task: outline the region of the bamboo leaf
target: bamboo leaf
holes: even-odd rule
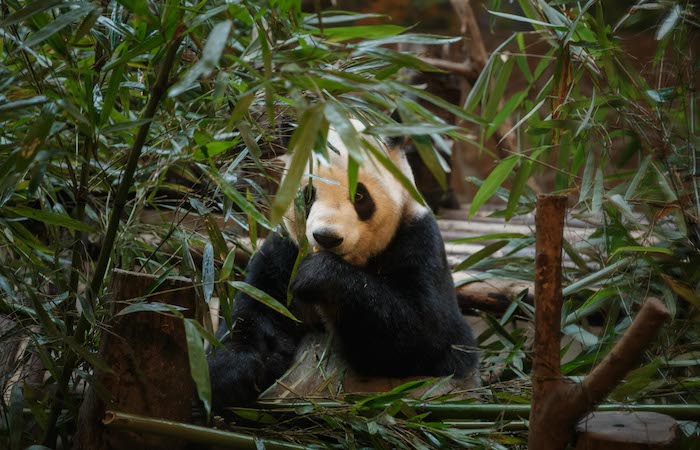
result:
[[[307,165],[319,131],[322,116],[321,111],[317,108],[313,108],[308,110],[303,114],[298,127],[295,131],[290,142],[290,146],[293,150],[292,154],[292,158],[283,181],[278,190],[277,195],[272,205],[271,222],[275,224],[279,223],[283,215],[293,200]]]
[[[95,231],[94,228],[82,222],[76,220],[66,215],[51,212],[43,210],[39,210],[21,206],[13,207],[6,206],[1,209],[10,212],[20,217],[24,217],[30,219],[39,221],[50,225],[54,225],[78,231],[89,232]]]
[[[201,58],[169,91],[169,97],[174,97],[179,95],[187,90],[200,78],[208,75],[216,68],[227,43],[228,37],[232,27],[232,21],[223,21],[214,26],[207,39]]]
[[[273,227],[270,222],[266,219],[264,215],[257,210],[254,205],[247,201],[243,195],[239,192],[225,180],[222,177],[216,170],[208,166],[201,166],[202,170],[211,178],[228,198],[229,198],[245,213],[253,217],[256,221],[271,231]]]
[[[693,290],[693,288],[684,283],[664,274],[660,274],[662,278],[675,293],[693,305],[697,308],[700,308],[700,296],[697,291]]]
[[[51,100],[47,97],[41,95],[26,99],[18,100],[4,103],[0,105],[0,113],[4,113],[33,106],[43,105]]]
[[[412,140],[418,152],[421,159],[443,190],[447,190],[447,180],[444,165],[442,164],[441,157],[437,151],[433,146],[431,141],[425,136],[414,136]]]
[[[520,159],[520,155],[511,155],[500,162],[489,175],[475,195],[469,210],[469,218],[471,218],[478,210],[496,191],[502,184],[511,172]]]
[[[501,239],[516,239],[525,238],[529,236],[519,233],[495,233],[493,234],[489,234],[476,236],[465,238],[454,239],[449,241],[450,243],[459,244],[469,243]]]
[[[475,253],[471,255],[466,259],[456,266],[453,270],[453,272],[457,272],[471,267],[482,260],[491,255],[495,253],[502,248],[506,246],[510,242],[505,240],[492,243]]]
[[[425,205],[425,202],[421,195],[415,186],[396,166],[388,155],[381,150],[377,148],[366,140],[363,139],[363,145],[368,152],[383,166],[399,181],[403,188],[407,190],[414,200],[418,201],[421,205]]]
[[[234,282],[229,282],[232,287],[243,292],[252,298],[269,307],[275,311],[296,322],[300,321],[283,305],[268,294],[261,290],[247,283],[239,281],[232,281]]]
[[[656,36],[655,35],[656,40],[662,40],[667,34],[673,30],[681,18],[683,11],[679,4],[675,4],[671,9],[671,10],[664,20],[662,24],[657,31]]]
[[[393,124],[368,127],[364,132],[365,134],[388,137],[403,136],[412,136],[436,134],[444,134],[453,131],[461,130],[460,128],[452,125],[437,125],[426,123],[408,123],[404,124]]]
[[[198,327],[194,324],[194,319],[184,319],[184,325],[188,350],[188,355],[190,366],[190,372],[196,387],[198,396],[202,403],[208,415],[211,411],[211,405],[212,393],[208,365],[205,354],[203,337],[199,333]]]
[[[62,0],[37,0],[29,3],[24,7],[5,17],[0,23],[0,28],[6,28],[12,25],[16,24],[29,18],[36,14],[44,11],[62,3]]]
[[[495,16],[515,21],[527,23],[533,25],[548,27],[551,27],[563,31],[567,30],[565,26],[557,25],[547,22],[531,19],[527,17],[495,11],[488,10],[489,13]]]
[[[204,300],[208,305],[214,290],[215,269],[214,271],[214,250],[212,244],[208,242],[205,246],[203,254],[202,265],[202,286]]]
[[[363,159],[361,152],[361,144],[358,131],[349,119],[349,114],[341,108],[341,106],[333,102],[327,102],[324,107],[324,113],[327,120],[340,137],[348,151],[351,158],[357,162],[361,162]]]
[[[602,205],[603,195],[603,175],[602,171],[600,167],[597,167],[595,175],[593,189],[593,193],[591,210],[593,214],[597,214],[600,210]]]
[[[610,259],[611,258],[622,252],[645,253],[657,253],[669,255],[672,255],[673,253],[670,249],[662,247],[656,247],[634,246],[623,246],[618,248],[610,255]]]
[[[139,312],[167,313],[175,315],[178,317],[182,317],[181,312],[188,309],[180,306],[157,302],[152,302],[142,299],[120,310],[115,316],[121,316]]]
[[[347,40],[360,38],[365,39],[375,39],[393,36],[401,33],[407,29],[397,25],[385,24],[383,25],[351,26],[341,27],[324,28],[323,33],[331,41],[338,42],[342,42]],[[322,32],[316,31],[319,35]]]
[[[55,20],[38,30],[22,44],[26,47],[32,47],[44,41],[73,23],[79,19],[94,11],[96,7],[88,3],[82,3],[80,7],[71,10],[58,16]]]
[[[230,251],[226,257],[221,269],[220,274],[220,280],[225,281],[229,279],[233,270],[235,261],[236,251],[235,247]]]

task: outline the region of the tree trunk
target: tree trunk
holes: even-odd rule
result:
[[[144,448],[176,450],[184,447],[184,442],[178,439],[164,438],[106,429],[101,422],[107,408],[157,418],[186,422],[191,419],[194,385],[190,373],[186,340],[182,319],[166,313],[140,312],[116,315],[126,306],[146,296],[149,302],[158,302],[187,308],[185,316],[194,317],[196,302],[195,291],[190,280],[179,277],[168,278],[151,294],[152,287],[156,285],[158,277],[115,269],[112,276],[110,305],[115,315],[109,326],[102,334],[99,357],[110,370],[95,369],[95,378],[88,389],[81,407],[76,438],[76,448],[84,450],[132,450]]]

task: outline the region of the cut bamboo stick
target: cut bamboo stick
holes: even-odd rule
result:
[[[265,439],[247,435],[167,420],[151,418],[143,416],[108,410],[105,414],[103,424],[109,429],[150,434],[169,437],[188,442],[227,448],[246,449],[252,449],[265,448],[269,450],[279,450],[302,449],[307,448],[299,445],[276,440]]]

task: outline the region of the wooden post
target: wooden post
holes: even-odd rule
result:
[[[563,378],[560,369],[560,331],[562,298],[561,291],[561,259],[566,196],[540,195],[537,201],[536,226],[535,293],[535,339],[532,381],[533,385],[532,408],[530,417],[529,450],[564,450],[574,439],[574,429],[577,422],[598,403],[606,397],[630,370],[638,364],[643,351],[655,338],[664,322],[669,316],[667,309],[658,299],[650,298],[644,303],[637,316],[618,343],[581,383],[573,383]]]
[[[76,438],[76,448],[80,450],[133,450],[142,448],[176,450],[184,447],[184,442],[178,439],[172,439],[106,429],[101,422],[106,410],[111,409],[158,418],[187,422],[191,419],[194,386],[190,373],[185,333],[181,319],[168,314],[152,312],[136,312],[120,316],[116,314],[129,304],[149,294],[148,301],[168,304],[186,308],[183,315],[194,318],[196,299],[191,281],[181,277],[169,277],[156,289],[155,293],[149,293],[159,277],[115,269],[112,276],[110,303],[116,316],[102,333],[99,357],[111,371],[95,370],[95,378],[88,389],[81,407]],[[111,399],[101,398],[104,394],[111,395]]]

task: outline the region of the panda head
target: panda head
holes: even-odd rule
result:
[[[427,213],[427,209],[415,200],[396,178],[374,158],[365,154],[365,159],[359,169],[356,195],[351,200],[347,174],[348,166],[348,150],[335,130],[330,129],[328,133],[328,161],[314,154],[311,168],[307,165],[301,185],[306,208],[306,237],[310,246],[317,250],[333,252],[354,266],[364,266],[370,258],[380,253],[388,246],[401,223]],[[410,182],[414,183],[412,172],[404,154],[397,146],[390,147],[385,143],[369,136],[364,136],[370,143],[386,153],[397,167]],[[298,220],[295,216],[297,209],[292,204],[283,218],[292,239],[296,241]],[[364,128],[359,122],[352,121],[359,132]]]

